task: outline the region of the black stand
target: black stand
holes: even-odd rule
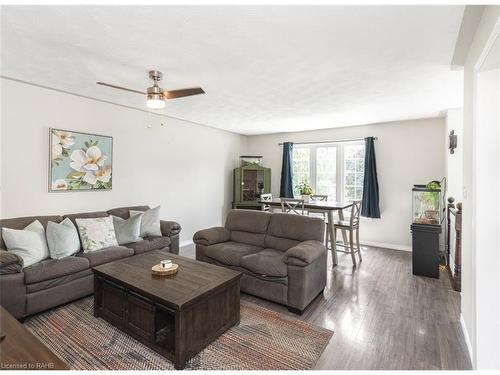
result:
[[[412,267],[414,275],[425,276],[439,279],[439,236],[441,232],[441,225],[434,225],[414,224],[411,225],[412,237]]]

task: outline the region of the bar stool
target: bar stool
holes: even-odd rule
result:
[[[320,217],[324,219],[326,227],[325,230],[325,246],[327,246],[328,248],[329,234],[330,232],[328,222],[328,215],[326,211],[320,210],[310,209],[308,208],[307,216],[308,215],[309,216]],[[312,200],[310,201],[328,201],[328,195],[311,195],[310,199]]]
[[[304,207],[305,202],[304,199],[286,198],[280,198],[282,211],[284,213],[289,213],[293,214],[304,215],[305,213],[305,205]]]
[[[272,194],[270,193],[263,193],[265,194],[260,194],[260,200],[261,202],[272,201]],[[268,212],[272,212],[272,209],[270,205],[263,203],[261,205],[261,210],[264,211]]]
[[[349,220],[339,221],[334,221],[334,229],[336,235],[338,229],[343,230],[349,231],[349,241],[348,245],[336,243],[337,252],[341,252],[350,254],[352,259],[353,265],[356,266],[356,261],[355,254],[358,253],[360,263],[362,260],[359,241],[359,225],[360,211],[361,201],[353,201],[353,204],[351,208],[351,214]],[[356,249],[354,249],[354,232],[356,232]],[[339,247],[344,248],[340,251]]]

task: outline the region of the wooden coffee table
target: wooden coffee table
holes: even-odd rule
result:
[[[60,359],[31,333],[31,332],[12,316],[7,310],[0,306],[0,370],[68,370],[71,368]]]
[[[94,304],[94,315],[104,319],[170,360],[174,363],[176,369],[184,369],[187,360],[197,353],[240,320],[240,290],[239,285],[241,274],[232,270],[160,251],[154,251],[101,265],[93,268],[95,285]],[[160,277],[151,275],[151,267],[168,258],[180,266],[176,275]]]

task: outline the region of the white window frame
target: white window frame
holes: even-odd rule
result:
[[[310,151],[310,167],[309,183],[315,192],[316,190],[316,177],[317,170],[316,166],[317,152],[317,148],[322,147],[336,147],[336,201],[342,202],[345,201],[344,190],[345,190],[344,185],[344,145],[364,145],[364,141],[346,141],[344,142],[324,143],[302,144],[294,145],[294,148],[308,148]]]

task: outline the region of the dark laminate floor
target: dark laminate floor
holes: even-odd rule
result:
[[[339,254],[339,265],[328,270],[328,283],[323,296],[316,299],[299,319],[333,330],[335,334],[316,365],[317,369],[471,369],[467,348],[459,322],[460,294],[452,290],[447,274],[443,272],[439,280],[413,276],[411,272],[411,252],[365,247],[362,253],[363,261],[354,271],[349,255]],[[297,318],[283,306],[243,294],[241,298]],[[194,258],[194,245],[181,248],[181,255]]]

